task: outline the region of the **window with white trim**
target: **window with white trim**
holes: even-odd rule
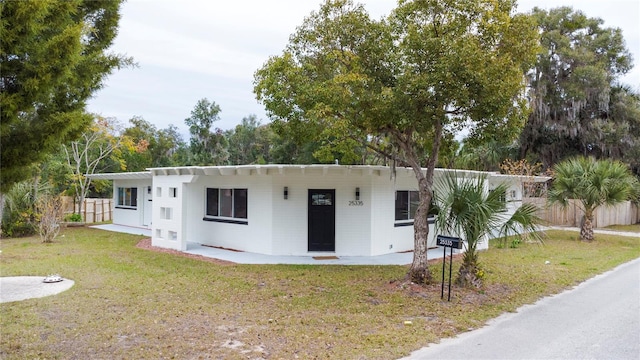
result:
[[[137,187],[126,188],[122,187],[118,187],[117,196],[117,203],[116,207],[122,208],[135,209],[137,208]]]
[[[206,204],[204,220],[242,224],[247,224],[248,204],[248,189],[206,188]]]

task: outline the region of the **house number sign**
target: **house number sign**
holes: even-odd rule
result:
[[[446,248],[450,248],[449,271],[448,294],[448,302],[451,298],[451,288],[452,266],[452,256],[454,248],[461,249],[463,243],[460,238],[441,235],[437,235],[436,239],[437,241],[437,245],[443,247],[443,266],[442,275],[441,296],[441,300],[444,296],[445,272],[446,258]]]
[[[460,238],[441,235],[437,235],[437,245],[440,246],[452,248],[461,249],[462,247],[462,242]]]
[[[364,205],[363,201],[359,200],[348,201],[348,206],[362,206]]]

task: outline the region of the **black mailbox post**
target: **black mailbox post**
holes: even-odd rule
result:
[[[449,273],[448,296],[448,301],[450,301],[451,293],[451,287],[452,265],[452,253],[454,248],[458,249],[462,249],[463,242],[460,238],[441,235],[437,235],[437,245],[443,247],[443,267],[442,276],[441,295],[441,299],[443,299],[444,295],[445,265],[446,265],[446,248],[450,248]]]

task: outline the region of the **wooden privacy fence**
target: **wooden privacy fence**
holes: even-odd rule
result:
[[[551,225],[564,226],[580,227],[584,213],[578,200],[570,200],[566,208],[558,204],[549,205],[546,198],[523,198],[523,203],[532,203],[536,205],[540,208],[537,215]],[[630,201],[626,201],[614,206],[608,207],[603,205],[596,209],[594,216],[594,227],[605,227],[611,225],[627,225],[640,223],[640,212],[638,206]]]
[[[113,212],[113,201],[111,198],[107,199],[95,198],[85,198],[81,213],[84,223],[91,223],[111,221]],[[79,204],[74,204],[73,197],[64,196],[63,199],[63,206],[65,213],[65,215],[75,213],[79,213]]]

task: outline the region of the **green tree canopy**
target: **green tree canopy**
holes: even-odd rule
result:
[[[115,69],[132,63],[131,59],[106,52],[117,34],[121,0],[25,0],[23,1],[0,1],[0,109],[0,137],[1,155],[0,168],[1,192],[7,191],[12,185],[28,176],[28,166],[41,160],[45,155],[58,149],[60,145],[79,136],[92,121],[92,116],[84,112],[86,100],[102,86],[104,78]]]
[[[188,125],[191,137],[190,142],[190,147],[191,157],[189,162],[193,165],[221,165],[226,164],[229,156],[227,143],[222,130],[218,128],[212,128],[214,123],[220,120],[219,114],[221,109],[216,103],[204,98],[199,100],[194,108],[191,112],[191,116],[185,120],[185,124]]]
[[[123,135],[128,138],[128,148],[123,150],[123,157],[126,163],[126,167],[128,171],[142,171],[147,168],[156,167],[162,167],[178,165],[176,155],[185,145],[181,135],[175,125],[169,125],[167,128],[158,130],[157,127],[142,117],[136,116],[128,120],[131,125],[124,130]]]
[[[237,125],[234,129],[226,131],[225,134],[229,148],[229,162],[234,165],[239,165],[261,163],[266,163],[270,157],[270,139],[272,135],[268,125],[262,125],[257,119],[255,115],[250,115],[247,117],[243,118],[241,124]]]
[[[606,135],[626,133],[629,126],[629,115],[621,113],[622,109],[618,106],[624,95],[615,89],[617,79],[632,68],[632,58],[625,45],[621,30],[617,28],[604,28],[602,19],[587,17],[584,13],[566,7],[548,10],[536,8],[532,12],[540,28],[542,50],[530,75],[530,93],[531,113],[520,138],[522,158],[531,155],[549,168],[566,157],[580,154],[607,157],[616,146],[605,141]]]
[[[420,200],[414,222],[414,258],[409,277],[421,284],[430,280],[426,256],[428,225],[426,220],[432,192],[433,176],[443,138],[464,126],[481,133],[485,128],[502,129],[519,126],[510,115],[522,94],[524,79],[523,72],[532,66],[537,46],[535,23],[527,16],[513,14],[515,2],[509,0],[487,1],[426,0],[402,1],[387,19],[377,21],[370,18],[362,6],[345,0],[326,1],[299,26],[282,54],[271,58],[255,75],[255,92],[274,121],[287,123],[294,135],[320,140],[323,145],[340,151],[366,146],[397,163],[413,168],[419,187]],[[383,138],[384,147],[377,147],[371,138]]]
[[[616,85],[611,88],[609,110],[602,119],[594,119],[593,124],[594,131],[588,135],[586,143],[590,144],[589,148],[590,154],[601,159],[608,158],[620,160],[629,165],[636,175],[640,176],[640,94],[627,86],[621,85]]]

